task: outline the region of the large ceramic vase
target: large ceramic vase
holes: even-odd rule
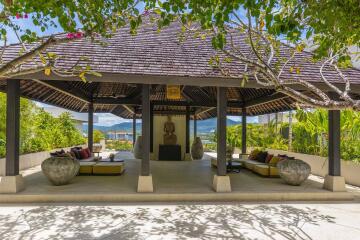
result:
[[[60,185],[65,185],[69,183],[77,174],[79,170],[80,166],[79,161],[70,157],[50,157],[42,162],[41,166],[43,174],[47,177],[51,183],[57,186]]]
[[[232,160],[232,157],[234,153],[235,148],[233,146],[227,145],[226,148],[226,159],[227,161]]]
[[[287,184],[297,186],[302,184],[308,177],[311,171],[311,169],[310,165],[305,162],[301,160],[293,159],[295,160],[290,160],[286,159],[281,161],[277,164],[277,169],[278,167],[280,177],[284,180]]]
[[[135,143],[133,151],[134,155],[134,157],[137,159],[142,159],[142,136],[138,136]]]
[[[93,150],[91,150],[95,153],[100,153],[102,149],[102,145],[100,143],[96,143],[94,144],[93,145]]]
[[[201,140],[200,137],[196,137],[193,143],[192,142],[191,151],[191,155],[193,160],[199,160],[203,158],[204,151],[203,149],[203,145]]]

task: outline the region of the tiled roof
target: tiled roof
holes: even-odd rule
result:
[[[93,70],[105,74],[124,74],[146,76],[164,76],[170,79],[176,76],[191,77],[193,86],[197,85],[196,81],[202,78],[214,78],[222,83],[231,77],[225,76],[216,68],[210,66],[209,61],[211,57],[218,53],[221,58],[225,56],[215,51],[211,44],[211,36],[203,40],[190,35],[181,42],[179,35],[181,31],[181,25],[176,22],[158,32],[156,27],[151,24],[141,26],[136,35],[131,35],[128,28],[124,28],[116,32],[112,38],[104,40],[107,44],[104,46],[98,42],[87,39],[77,39],[72,42],[51,47],[48,51],[56,53],[61,57],[57,64],[64,68],[69,68],[78,60],[79,56],[87,57]],[[86,103],[76,98],[72,98],[63,93],[50,88],[37,82],[33,82],[24,76],[22,96],[63,107],[76,111],[87,111]],[[134,87],[128,86],[125,79],[115,79],[113,83],[95,82],[89,83],[60,81],[70,88],[81,93],[86,96],[95,95],[99,97],[127,97],[132,94],[136,97],[140,97],[140,92],[136,90],[138,86]],[[314,82],[321,82],[319,71],[321,64],[310,61],[311,54],[306,52],[299,53],[284,72],[283,77],[290,80],[299,78]],[[267,102],[248,109],[248,115],[255,115],[277,111],[287,110],[293,107],[294,100],[290,98],[267,101]],[[261,96],[274,94],[275,90],[253,88],[240,88],[241,77],[239,79],[239,86],[229,88],[228,93],[237,95],[235,101],[253,100]],[[99,104],[94,107],[99,112],[111,112],[124,117],[131,117],[130,113],[125,107],[108,104]],[[241,76],[245,67],[242,62],[232,61],[224,65],[233,76]],[[4,51],[3,62],[7,62],[18,56],[21,45],[11,45]],[[355,69],[344,69],[344,73],[354,85],[360,85],[360,71]],[[250,52],[250,47],[244,40],[244,36],[237,34],[234,41],[246,52]],[[327,69],[325,74],[330,81],[342,84],[334,70]],[[285,56],[290,47],[282,45],[279,57]],[[204,101],[216,101],[216,94],[209,94],[210,99],[204,97]],[[215,112],[210,110],[203,114],[204,118],[214,116]],[[300,73],[290,72],[290,66],[300,67]],[[240,113],[242,109],[228,108],[229,113]],[[164,93],[163,89],[155,93],[153,97],[162,97]],[[193,99],[202,96],[195,93],[201,88],[194,88]],[[0,90],[5,90],[5,83],[0,81]],[[210,92],[217,90],[212,87],[207,87]],[[176,112],[182,109],[178,106]],[[191,102],[190,98],[185,100]]]

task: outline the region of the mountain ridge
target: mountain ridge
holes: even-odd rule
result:
[[[113,126],[105,126],[98,124],[94,124],[94,129],[99,130],[105,133],[109,131],[115,131],[128,132],[128,133],[132,132],[132,122],[122,122],[122,123],[111,125]],[[216,127],[216,118],[211,118],[213,119],[199,120],[197,122],[197,130],[198,134],[209,133],[215,131]],[[227,126],[238,125],[236,124],[241,124],[241,121],[236,121],[231,119],[227,119]],[[141,123],[137,123],[136,126],[137,132],[141,132]],[[83,131],[87,133],[87,125],[85,122],[83,125]],[[193,129],[193,121],[191,121],[190,124],[190,130],[192,133]]]

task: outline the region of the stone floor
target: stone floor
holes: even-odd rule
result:
[[[118,239],[151,240],[164,239],[168,240],[177,239],[202,239],[206,240],[229,239],[262,240],[360,240],[360,203],[332,204],[322,203],[252,204],[245,203],[241,204],[236,203],[200,204],[193,203],[157,204],[117,205],[100,203],[102,204],[55,204],[9,205],[0,205],[0,239],[5,240],[74,239],[78,240],[107,239]]]
[[[228,200],[243,200],[318,200],[331,199],[337,194],[322,189],[322,179],[312,176],[300,186],[292,186],[284,184],[280,178],[264,178],[244,169],[239,173],[231,173],[230,176],[233,195],[216,195],[212,189],[212,180],[216,170],[211,168],[209,158],[205,157],[203,160],[193,161],[180,161],[176,162],[168,161],[151,161],[151,171],[153,178],[155,193],[164,197],[164,200],[172,201],[177,199],[188,200],[201,200],[202,196],[206,200],[218,200],[222,198]],[[51,185],[41,171],[39,167],[27,170],[23,172],[27,186],[25,190],[15,195],[0,195],[0,202],[8,202],[16,196],[20,202],[27,197],[31,197],[28,202],[36,201],[46,199],[45,195],[49,197],[49,201],[56,201],[57,196],[68,195],[63,201],[75,200],[75,196],[83,196],[83,201],[86,201],[84,195],[98,195],[94,200],[105,201],[106,197],[117,195],[117,198],[113,198],[113,201],[126,201],[124,197],[128,194],[133,194],[132,198],[126,199],[132,201],[138,196],[146,196],[136,193],[138,179],[140,167],[140,160],[134,159],[131,153],[127,152],[122,152],[119,156],[125,160],[126,172],[120,176],[77,176],[70,184],[62,186],[55,186]],[[174,195],[172,200],[170,194],[187,194],[185,198],[178,197],[181,195]],[[350,190],[356,193],[360,191],[356,188]],[[195,198],[195,194],[202,194],[199,198]],[[82,201],[82,197],[78,197],[77,201]],[[238,198],[230,198],[237,195],[238,193]],[[161,200],[153,198],[154,201]],[[345,196],[349,199],[349,194]],[[218,199],[213,199],[214,195]],[[150,199],[142,200],[149,201]],[[155,197],[151,195],[145,195]]]

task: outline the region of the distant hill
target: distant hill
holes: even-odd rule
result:
[[[94,125],[94,128],[103,132],[113,131],[132,132],[132,122],[124,122],[110,126],[108,126]],[[212,118],[210,119],[202,120],[198,120],[197,123],[197,130],[199,134],[214,132],[216,128],[217,123],[216,122],[216,118]],[[227,119],[227,126],[238,125],[236,124],[241,124],[241,122],[232,120],[231,119]],[[141,132],[141,123],[137,123],[137,132]],[[84,124],[83,127],[84,132],[87,132],[87,124]],[[193,121],[191,121],[190,130],[193,131]]]

